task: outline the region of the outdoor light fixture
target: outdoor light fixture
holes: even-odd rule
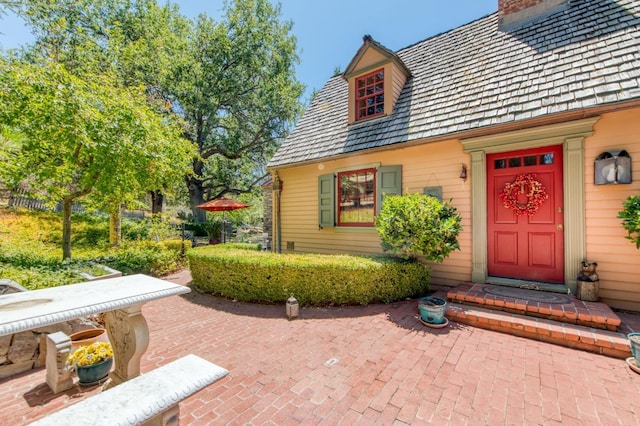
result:
[[[286,314],[289,320],[298,317],[299,313],[299,305],[297,299],[296,300],[292,294],[291,297],[287,300],[286,305]]]
[[[594,185],[615,184],[628,184],[632,182],[631,169],[631,158],[626,150],[615,151],[603,152],[596,158],[594,166]]]
[[[464,181],[466,181],[467,177],[467,166],[463,163],[462,162],[462,167],[461,172],[459,177]]]

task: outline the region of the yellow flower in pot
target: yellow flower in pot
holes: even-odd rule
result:
[[[67,359],[67,363],[71,369],[75,370],[79,380],[79,385],[91,385],[99,383],[108,376],[110,370],[113,362],[113,350],[110,343],[99,341],[86,346],[83,346],[74,351]]]

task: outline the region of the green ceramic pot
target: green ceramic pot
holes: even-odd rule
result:
[[[636,332],[632,333],[629,333],[627,336],[629,340],[631,351],[633,356],[636,360],[637,363],[638,361],[638,357],[640,357],[640,333]]]
[[[418,305],[422,320],[427,323],[432,324],[442,324],[445,322],[446,300],[432,296],[427,297],[421,298],[420,297]]]
[[[76,372],[81,386],[89,386],[98,384],[107,378],[113,364],[113,357],[97,364],[88,366],[80,366],[76,367]]]

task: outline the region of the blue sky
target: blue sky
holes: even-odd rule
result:
[[[297,67],[297,78],[307,86],[306,97],[315,89],[320,89],[331,76],[335,68],[345,69],[362,43],[362,35],[369,34],[378,42],[395,51],[432,36],[449,30],[482,17],[497,10],[498,0],[373,0],[366,2],[351,0],[282,0],[282,17],[293,22],[293,33],[297,37],[299,54],[301,62]],[[7,49],[16,47],[32,39],[29,32],[15,16],[0,16],[0,47]],[[219,19],[224,1],[180,0],[172,2],[179,4],[181,12],[192,19],[202,12]]]

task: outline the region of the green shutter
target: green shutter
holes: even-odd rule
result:
[[[377,169],[376,182],[376,215],[378,214],[382,206],[382,201],[386,195],[402,195],[402,165],[397,166],[392,166],[380,167]]]
[[[327,175],[319,176],[318,181],[318,220],[320,228],[329,227],[335,227],[335,182],[333,173]]]

